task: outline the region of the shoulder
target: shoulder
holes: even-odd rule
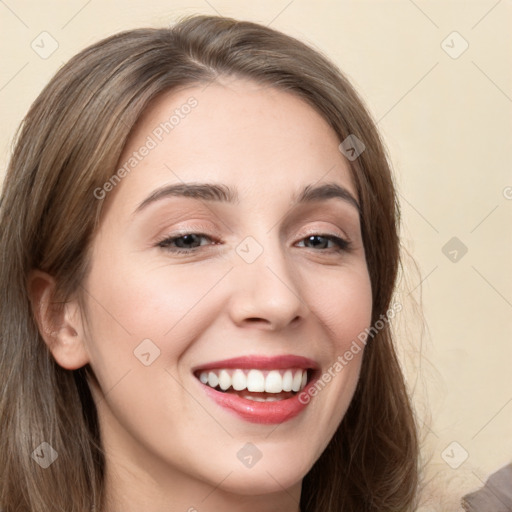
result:
[[[462,502],[463,508],[468,512],[510,512],[512,509],[512,463],[511,463],[490,476],[482,488],[463,497]]]

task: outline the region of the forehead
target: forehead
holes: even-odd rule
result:
[[[326,120],[311,106],[294,94],[247,80],[226,77],[210,84],[192,85],[165,93],[152,102],[134,128],[119,162],[119,167],[126,167],[129,171],[122,184],[123,195],[134,200],[143,192],[163,184],[186,182],[214,182],[230,184],[240,190],[240,196],[259,195],[268,199],[278,195],[292,195],[299,188],[324,181],[340,183],[357,197],[348,162],[338,149],[339,139]]]

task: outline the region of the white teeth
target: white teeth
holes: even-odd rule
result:
[[[293,378],[292,389],[292,391],[298,392],[300,390],[302,381],[302,372],[300,371],[296,371]]]
[[[259,402],[270,402],[279,401],[279,398],[275,397],[266,397],[266,398],[248,395],[244,397],[246,399]]]
[[[307,383],[307,372],[303,372],[302,377],[302,379],[300,389],[303,390]]]
[[[272,393],[277,393],[281,392],[283,387],[282,384],[282,378],[279,372],[275,370],[271,370],[268,374],[265,380],[265,392]]]
[[[234,390],[240,391],[247,388],[247,379],[245,373],[241,370],[237,369],[233,374],[232,379],[232,385]]]
[[[265,378],[263,374],[260,370],[250,370],[247,377],[247,387],[248,391],[253,392],[263,392],[265,389]]]
[[[210,371],[208,375],[208,385],[211,387],[215,387],[218,385],[219,381],[218,377],[215,373]]]
[[[231,378],[227,371],[222,369],[219,375],[219,385],[221,389],[225,391],[231,387]]]
[[[306,386],[308,378],[307,370],[301,369],[293,369],[264,371],[256,369],[245,370],[239,369],[221,369],[217,370],[204,371],[199,374],[199,380],[204,384],[214,388],[219,387],[223,391],[228,391],[231,387],[236,391],[242,391],[246,389],[250,392],[263,392],[277,394],[283,392],[288,392],[292,391],[297,392],[301,390]],[[259,400],[262,397],[252,397]],[[275,397],[268,397],[272,399]]]
[[[287,370],[284,374],[282,381],[283,392],[284,391],[288,392],[292,390],[293,376],[293,375],[291,370]]]

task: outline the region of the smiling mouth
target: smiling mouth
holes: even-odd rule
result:
[[[292,398],[306,387],[311,378],[313,369],[295,368],[262,370],[256,369],[226,369],[197,370],[194,374],[202,384],[222,393],[236,395],[242,398],[258,402],[265,402],[280,401]]]

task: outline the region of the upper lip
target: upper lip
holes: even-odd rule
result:
[[[192,371],[195,372],[200,370],[221,369],[259,369],[263,370],[268,369],[282,369],[295,368],[312,369],[317,370],[320,366],[313,360],[302,356],[292,355],[269,356],[257,355],[250,355],[211,362],[196,366]]]

